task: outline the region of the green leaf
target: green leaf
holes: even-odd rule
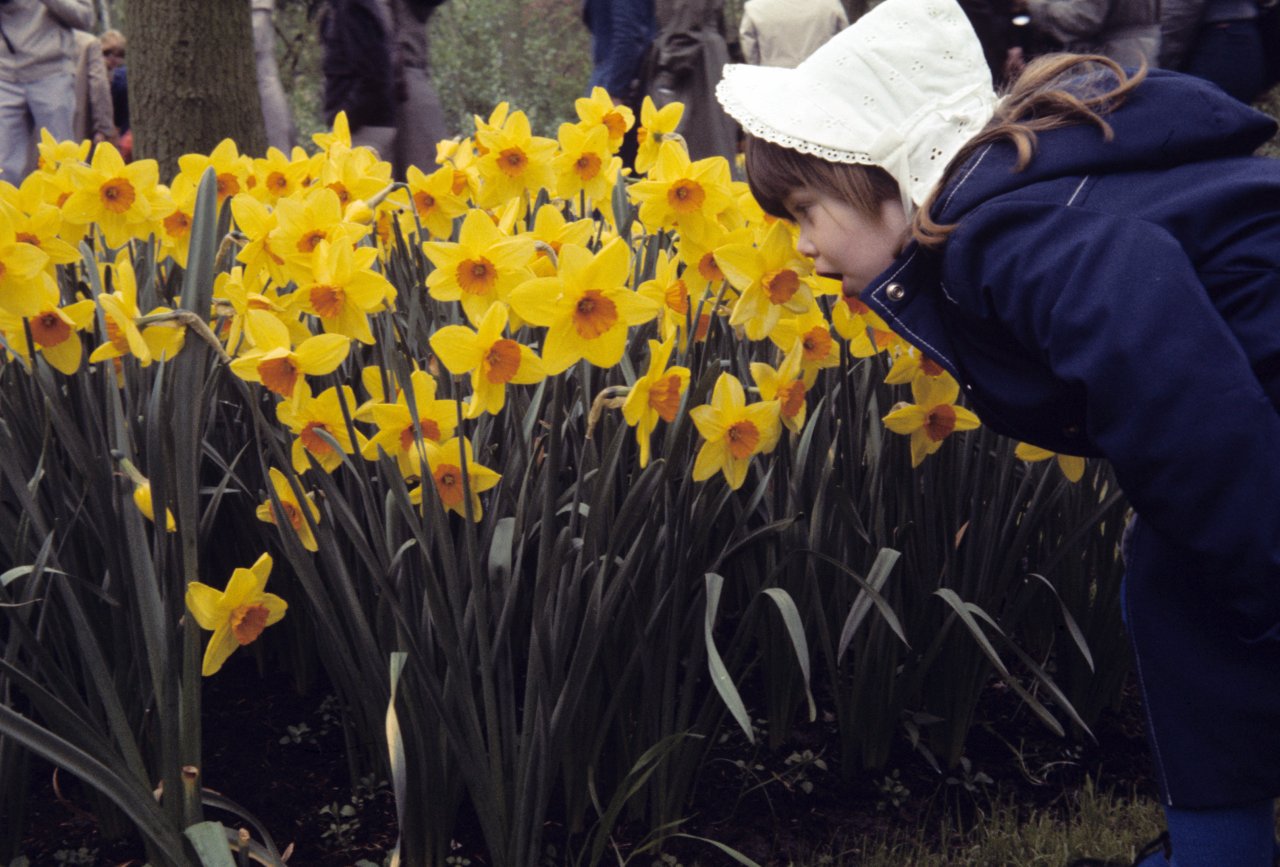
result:
[[[893,567],[901,555],[898,551],[883,547],[878,553],[868,574],[865,587],[854,600],[843,626],[839,640],[836,661],[841,661],[857,629],[869,611],[876,595],[880,593]]]
[[[187,827],[184,831],[200,859],[200,864],[204,867],[237,867],[227,837],[227,831],[221,823],[214,821],[204,821]]]
[[[711,572],[705,574],[706,596],[706,609],[704,623],[704,638],[708,660],[708,667],[712,683],[750,743],[754,744],[755,740],[749,715],[714,642],[713,629],[721,591],[724,580],[722,576]]]
[[[793,599],[786,591],[780,588],[768,588],[763,591],[775,604],[782,617],[802,672],[809,709],[809,722],[816,720],[816,705],[810,686],[810,660],[807,640],[802,619]]]
[[[386,736],[388,745],[389,761],[398,820],[397,827],[404,828],[408,806],[406,800],[408,772],[404,745],[395,704],[400,677],[407,659],[407,654],[403,652],[393,652],[390,656],[390,698],[387,706],[386,719]],[[389,867],[398,867],[400,860],[400,841],[399,836],[390,856]]]

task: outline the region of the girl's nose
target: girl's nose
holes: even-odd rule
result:
[[[818,253],[817,249],[809,239],[803,229],[797,238],[796,249],[800,254],[812,259],[817,257]]]

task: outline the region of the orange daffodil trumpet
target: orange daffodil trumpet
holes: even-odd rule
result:
[[[236,568],[223,591],[196,581],[188,583],[185,599],[185,605],[201,628],[213,632],[205,651],[202,664],[202,676],[216,674],[235,650],[256,640],[265,628],[279,622],[285,615],[288,605],[281,597],[264,591],[273,563],[271,556],[264,553],[250,568]]]
[[[296,496],[286,476],[279,469],[272,467],[269,471],[269,478],[273,489],[279,502],[279,507],[274,506],[270,497],[257,507],[256,517],[261,521],[279,526],[287,526],[291,528],[304,548],[312,552],[318,551],[318,543],[311,529],[311,523],[319,523],[320,511],[314,500],[314,493],[306,493],[302,501]]]
[[[781,436],[780,409],[778,401],[770,400],[748,405],[741,382],[730,373],[720,373],[714,388],[711,403],[694,408],[689,415],[705,441],[697,454],[693,471],[694,481],[703,481],[721,471],[732,489],[738,490],[744,482],[751,458],[758,454],[772,452]]]
[[[628,424],[635,427],[641,468],[647,467],[650,455],[650,439],[659,419],[670,424],[674,420],[689,382],[690,370],[682,366],[666,366],[675,345],[674,336],[662,343],[654,340],[648,340],[650,359],[648,370],[631,388],[622,406],[624,418]]]
[[[975,429],[981,425],[978,417],[971,411],[955,404],[959,394],[959,386],[950,375],[918,377],[912,380],[911,388],[914,404],[900,403],[883,418],[883,422],[892,432],[911,436],[910,446],[912,466],[916,467],[929,455],[933,454],[953,432]]]
[[[470,442],[464,438],[454,438],[438,444],[430,442],[426,443],[427,458],[432,480],[444,508],[465,517],[467,512],[466,490],[470,492],[470,506],[473,520],[477,522],[482,518],[482,508],[479,493],[495,487],[501,479],[500,474],[476,463]],[[411,502],[418,506],[422,503],[422,489],[420,485],[409,493]]]
[[[289,331],[285,324],[269,313],[248,320],[245,328],[255,348],[232,361],[230,370],[244,380],[260,383],[270,391],[285,398],[292,398],[304,375],[318,376],[333,372],[347,358],[351,343],[350,338],[342,334],[321,334],[309,337],[293,348]]]
[[[528,322],[548,328],[541,359],[548,375],[559,374],[583,358],[599,367],[611,367],[621,361],[630,327],[653,319],[659,311],[659,303],[628,288],[631,261],[629,249],[621,239],[615,237],[597,255],[578,245],[567,244],[562,247],[558,276],[530,280],[512,292],[510,301],[515,312]]]
[[[465,418],[474,419],[487,412],[497,415],[505,404],[507,384],[533,384],[546,377],[544,365],[532,349],[502,335],[507,327],[508,313],[504,304],[494,304],[485,314],[477,330],[458,325],[442,327],[430,339],[430,345],[446,368],[455,375],[470,374],[472,394],[465,407]]]

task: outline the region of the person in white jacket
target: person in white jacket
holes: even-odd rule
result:
[[[75,101],[68,96],[74,93],[77,52],[73,29],[91,30],[94,22],[93,0],[9,0],[0,4],[0,173],[0,178],[15,184],[20,183],[30,169],[28,157],[32,141],[43,127],[57,140],[70,140],[74,135]]]
[[[850,23],[839,0],[749,0],[744,7],[739,29],[740,45],[746,62],[756,65],[793,68]]]

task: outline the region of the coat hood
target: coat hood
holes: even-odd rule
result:
[[[1252,154],[1276,132],[1276,120],[1224,94],[1218,87],[1196,77],[1163,70],[1152,70],[1118,109],[1105,117],[1115,134],[1108,141],[1097,126],[1081,124],[1038,134],[1035,157],[1023,171],[1015,171],[1016,151],[1007,141],[982,149],[950,174],[952,179],[934,205],[934,219],[944,223],[953,222],[989,198],[1040,182],[1065,177],[1157,170],[1208,159]]]

